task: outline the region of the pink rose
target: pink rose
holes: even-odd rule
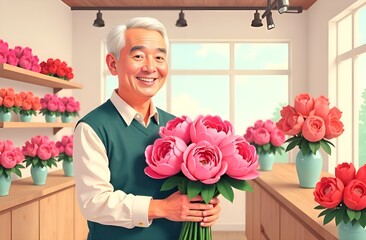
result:
[[[304,120],[303,116],[297,113],[294,108],[288,105],[287,106],[282,108],[281,113],[280,111],[282,118],[276,124],[277,128],[281,130],[284,134],[291,135],[296,135],[301,132],[302,126],[304,122]]]
[[[191,140],[196,143],[199,141],[205,140],[209,142],[214,144],[219,145],[222,140],[227,137],[232,135],[234,131],[232,124],[228,121],[224,121],[218,116],[214,116],[208,115],[204,116],[200,114],[193,122],[190,129]]]
[[[254,123],[254,127],[255,129],[263,127],[264,122],[262,121],[264,120],[258,120]]]
[[[38,149],[37,152],[38,157],[42,160],[49,160],[51,158],[52,154],[52,146],[51,146],[47,144],[41,144]]]
[[[245,140],[250,143],[253,143],[254,141],[254,135],[255,131],[254,127],[248,127],[245,134],[244,135]]]
[[[189,179],[193,181],[200,181],[205,184],[213,184],[219,181],[221,176],[227,171],[228,165],[226,161],[222,161],[222,154],[218,146],[212,144],[206,141],[200,141],[196,143],[191,143],[184,152],[183,157],[183,163],[181,164],[181,168],[184,175]]]
[[[187,144],[189,144],[190,140],[190,129],[192,122],[192,120],[187,116],[183,116],[181,117],[177,117],[167,122],[166,126],[164,127],[160,127],[159,131],[159,135],[162,137],[169,136],[175,136],[180,138]]]
[[[302,129],[302,133],[304,138],[309,141],[312,142],[316,142],[321,140],[325,135],[326,128],[325,127],[324,121],[321,117],[315,116],[308,116],[304,122]]]
[[[274,129],[270,134],[270,141],[273,146],[278,147],[279,147],[284,144],[285,140],[285,134],[281,131],[278,129]]]
[[[339,163],[335,169],[335,176],[341,180],[343,182],[344,186],[347,186],[349,182],[355,178],[356,172],[353,163],[345,163],[347,162],[340,164]]]
[[[255,130],[254,135],[254,140],[255,144],[260,145],[264,145],[270,142],[270,135],[268,131],[264,128],[259,128]]]
[[[73,113],[75,110],[75,104],[72,102],[71,102],[66,105],[66,109],[64,109],[68,112]]]
[[[65,146],[70,142],[72,142],[70,140],[72,139],[68,136],[64,136],[61,138],[61,142],[63,146]]]
[[[348,185],[345,187],[343,196],[343,200],[346,206],[351,209],[357,211],[362,210],[366,208],[366,183],[357,179],[353,179],[355,180],[350,181]]]
[[[32,65],[32,61],[31,57],[27,55],[23,55],[19,60],[19,65],[20,67],[28,70],[31,69]]]
[[[303,116],[305,117],[309,116],[310,112],[314,109],[314,98],[308,94],[306,93],[301,93],[303,94],[298,94],[295,98],[294,102],[294,106],[295,110]]]
[[[145,174],[152,178],[159,179],[166,178],[174,175],[180,172],[180,167],[183,161],[183,153],[187,147],[186,143],[182,139],[175,137],[171,136],[167,136],[155,140],[153,145],[148,146],[145,151],[146,162],[149,166],[144,169]]]
[[[315,189],[313,193],[314,197],[314,200],[322,206],[326,208],[334,208],[340,204],[342,200],[344,188],[343,182],[340,179],[331,177],[322,177],[321,179],[316,185]]]
[[[19,60],[16,56],[14,51],[9,51],[7,57],[7,63],[14,66],[17,66],[19,62]]]
[[[60,101],[58,103],[58,111],[61,113],[65,112],[66,108],[64,104]]]
[[[243,137],[234,135],[224,139],[219,146],[222,153],[224,163],[226,161],[228,165],[227,169],[226,174],[233,178],[243,180],[248,180],[256,178],[259,174],[256,169],[258,168],[258,156],[254,146],[249,144]]]
[[[15,155],[14,155],[13,151],[6,151],[2,153],[0,157],[0,163],[4,168],[11,169],[17,164],[17,160]]]
[[[8,52],[7,50],[4,50],[0,48],[0,65],[1,63],[5,63],[7,62],[7,58]]]
[[[262,126],[270,133],[276,129],[276,126],[272,120],[266,120],[263,124]]]

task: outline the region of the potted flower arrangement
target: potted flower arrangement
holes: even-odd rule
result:
[[[166,179],[162,186],[161,190],[169,190],[177,187],[180,192],[187,195],[191,199],[200,195],[205,203],[209,203],[212,198],[220,194],[232,202],[234,197],[234,193],[232,187],[246,191],[252,191],[252,189],[246,180],[255,179],[259,174],[257,170],[258,164],[258,157],[254,146],[250,145],[242,136],[235,135],[233,127],[230,122],[222,120],[219,116],[204,115],[198,115],[193,122],[188,116],[177,117],[167,122],[166,126],[160,128],[159,132],[160,138],[156,139],[153,144],[148,146],[145,150],[145,154],[147,166],[144,171],[150,177],[156,179]],[[179,239],[180,240],[203,239],[212,240],[211,228],[207,227],[201,227],[199,223],[193,222],[184,222]]]
[[[67,122],[71,122],[74,117],[79,116],[80,107],[80,103],[77,101],[76,101],[74,97],[61,97],[60,100],[59,110],[61,115],[61,118],[62,122],[66,123]]]
[[[48,170],[47,167],[57,166],[56,162],[56,158],[59,154],[59,151],[54,142],[50,140],[48,136],[42,136],[38,135],[31,138],[30,141],[26,141],[22,148],[22,152],[25,157],[24,163],[25,162],[27,167],[31,165],[31,174],[33,181],[34,185],[43,185],[46,183],[46,179],[48,174]]]
[[[36,72],[40,72],[41,69],[38,63],[39,61],[38,57],[32,53],[32,49],[28,47],[25,47],[17,46],[13,49],[9,48],[8,43],[0,39],[0,64],[3,63],[7,63],[7,64],[19,67]]]
[[[259,120],[254,123],[254,126],[247,127],[244,137],[251,145],[255,146],[259,159],[258,159],[261,170],[268,171],[272,170],[272,166],[275,159],[275,153],[282,154],[284,149],[283,145],[286,139],[284,133],[278,129],[272,120],[269,119],[264,121],[263,120]]]
[[[40,102],[40,101],[39,97],[34,96],[32,92],[20,92],[19,96],[20,95],[22,99],[22,103],[20,109],[20,118],[22,122],[27,122],[31,121],[32,115],[36,116],[37,115],[37,111],[41,110],[42,106]]]
[[[314,208],[322,211],[318,217],[324,216],[323,225],[327,224],[334,219],[338,229],[339,240],[362,240],[366,239],[366,165],[364,165],[356,172],[354,164],[345,162],[337,165],[335,169],[335,177],[324,177],[317,183],[313,193],[315,201],[320,204]]]
[[[306,188],[314,188],[319,178],[322,167],[322,156],[319,150],[320,146],[326,153],[331,154],[331,149],[330,145],[334,146],[329,140],[339,136],[344,132],[343,124],[340,120],[342,113],[337,107],[329,108],[330,103],[329,99],[324,96],[320,96],[316,98],[307,93],[301,93],[296,96],[294,102],[294,106],[287,105],[280,110],[281,118],[275,125],[285,134],[292,136],[285,141],[289,143],[286,149],[287,152],[297,146],[300,150],[296,157],[296,168],[299,179],[300,186]]]
[[[62,164],[65,176],[73,176],[74,174],[73,161],[73,135],[68,136],[66,136],[68,135],[62,136],[61,141],[57,141],[56,144],[57,149],[58,147],[59,152],[58,161],[62,161]]]
[[[15,147],[12,141],[8,140],[2,141],[0,139],[0,196],[4,196],[8,195],[11,183],[11,172],[21,177],[23,175],[19,169],[25,167],[21,163],[23,162],[24,156],[21,151],[20,147]]]
[[[13,112],[15,113],[19,113],[21,104],[22,102],[20,95],[15,93],[13,88],[1,88],[0,91],[0,121],[3,122],[9,122],[11,119],[11,113]]]
[[[46,62],[42,61],[40,64],[41,69],[41,73],[47,75],[62,79],[68,81],[74,78],[73,70],[72,68],[68,66],[66,62],[59,59],[55,59],[49,58]]]
[[[59,109],[60,105],[62,106],[60,103],[59,97],[55,94],[47,94],[42,98],[40,99],[40,103],[42,107],[40,111],[45,117],[46,122],[56,122],[58,117],[61,115]]]

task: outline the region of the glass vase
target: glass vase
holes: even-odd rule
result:
[[[47,174],[48,176],[48,171],[47,167],[41,167],[37,166],[35,167],[31,166],[31,175],[34,185],[44,185],[46,184]]]
[[[74,176],[74,170],[73,161],[65,161],[65,159],[62,163],[62,165],[65,177],[66,176]]]
[[[0,112],[0,122],[10,122],[11,118],[12,117],[11,112]]]
[[[316,184],[319,180],[322,168],[323,162],[322,156],[319,150],[315,154],[311,152],[310,152],[304,156],[301,151],[299,151],[296,157],[296,162],[295,164],[300,186],[304,188],[315,188]]]
[[[345,223],[343,221],[339,223],[337,227],[339,240],[365,240],[366,238],[366,228],[363,228],[357,221],[353,226],[351,222]]]
[[[5,175],[4,174],[0,174],[0,196],[7,196],[9,193],[10,186],[11,184],[11,176],[5,177]]]
[[[259,153],[258,156],[259,156],[258,159],[260,167],[260,170],[265,171],[271,171],[272,169],[273,164],[275,159],[275,155],[272,153]]]

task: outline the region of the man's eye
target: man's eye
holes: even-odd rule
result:
[[[133,58],[137,60],[142,60],[143,58],[143,56],[141,55],[134,55]]]
[[[159,57],[156,57],[156,59],[158,62],[162,62],[165,61],[165,58],[161,56],[157,56]]]

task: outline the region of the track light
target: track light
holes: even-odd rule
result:
[[[176,23],[176,26],[179,27],[186,27],[187,25],[187,21],[185,20],[183,10],[181,10],[181,12],[179,14],[179,18]]]
[[[266,16],[267,25],[267,29],[270,30],[274,28],[275,26],[272,16],[272,12],[270,10],[269,12]]]
[[[289,0],[278,0],[277,3],[277,8],[279,13],[281,14],[287,12],[289,7]]]
[[[259,27],[263,26],[262,21],[260,17],[260,13],[259,15],[258,10],[256,10],[256,12],[254,14],[254,19],[252,21],[251,26],[254,27]]]
[[[102,18],[102,13],[100,11],[99,9],[96,15],[97,16],[95,20],[94,21],[93,26],[96,27],[104,27],[105,25],[104,20]]]

